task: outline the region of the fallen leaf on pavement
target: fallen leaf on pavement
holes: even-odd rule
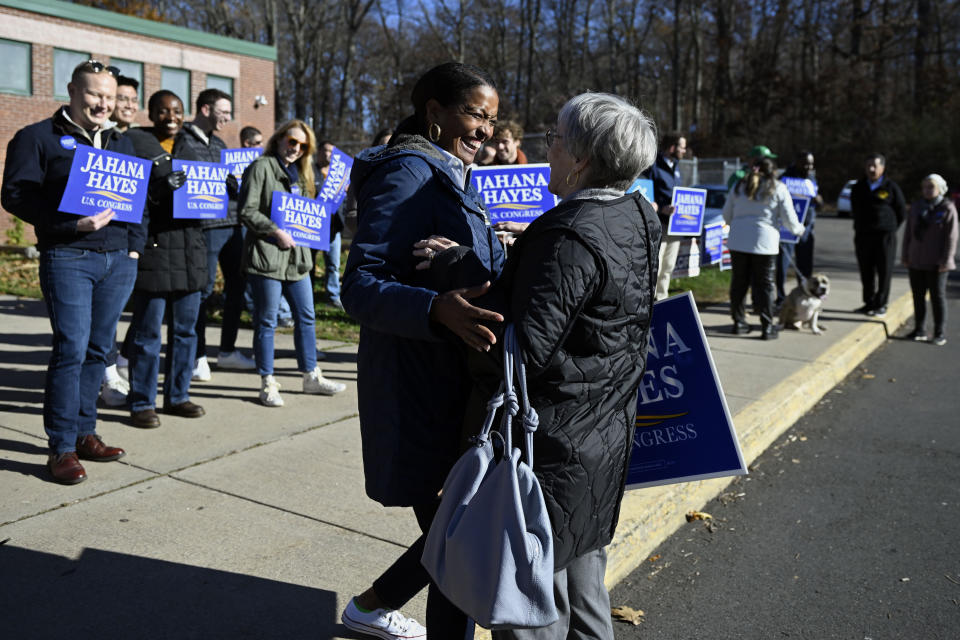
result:
[[[687,522],[691,522],[695,520],[706,520],[711,519],[714,517],[708,513],[697,511],[691,511],[686,514],[686,518]]]
[[[873,374],[863,374],[862,377],[864,379],[874,379],[876,376]]]
[[[636,610],[628,606],[612,607],[611,612],[614,618],[626,622],[637,625],[644,621],[645,613],[641,610]]]
[[[661,558],[661,554],[657,554],[648,558],[648,562],[655,562]]]

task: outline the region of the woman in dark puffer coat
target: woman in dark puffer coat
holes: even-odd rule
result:
[[[147,232],[147,241],[139,266],[133,297],[133,319],[126,347],[130,363],[130,400],[133,425],[142,428],[159,427],[160,423],[156,413],[156,398],[162,322],[169,306],[169,320],[163,391],[165,413],[192,418],[201,417],[205,413],[202,407],[189,401],[189,389],[196,345],[195,328],[202,290],[207,278],[206,246],[200,220],[173,218],[173,191],[183,185],[184,173],[172,171],[171,158],[174,142],[183,124],[183,104],[174,93],[163,90],[152,95],[148,103],[149,117],[154,124],[153,128],[133,129],[126,135],[133,141],[137,156],[152,160],[150,202],[143,223]]]
[[[589,93],[574,97],[561,109],[556,130],[547,134],[550,174],[549,191],[562,198],[560,204],[531,223],[513,245],[502,275],[489,294],[475,303],[500,312],[515,326],[526,364],[530,402],[539,414],[539,426],[534,435],[534,469],[541,485],[554,533],[555,597],[560,619],[553,624],[539,629],[493,631],[494,640],[557,640],[570,637],[613,638],[608,594],[604,585],[605,547],[612,539],[618,519],[633,438],[638,387],[643,373],[654,298],[661,228],[652,206],[638,194],[625,194],[626,187],[654,161],[657,138],[651,120],[626,101],[608,94]],[[485,403],[503,379],[499,343],[488,352],[475,351],[470,362],[477,384],[471,400],[467,430],[476,435],[486,412]],[[416,254],[428,257],[449,247],[445,238],[416,243]],[[432,261],[440,263],[446,256],[442,252]]]

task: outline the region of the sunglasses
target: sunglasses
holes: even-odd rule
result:
[[[84,72],[98,74],[96,73],[106,72],[115,78],[120,75],[120,69],[114,66],[108,66],[97,60],[91,59],[81,63],[79,69]]]
[[[308,142],[302,142],[293,137],[287,137],[286,142],[287,146],[293,149],[299,150],[303,149],[305,152],[308,147]]]

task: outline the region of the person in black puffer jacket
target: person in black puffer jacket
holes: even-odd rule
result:
[[[608,94],[589,93],[574,97],[559,111],[557,131],[547,134],[550,175],[549,190],[562,198],[561,203],[530,224],[513,245],[501,277],[476,305],[499,312],[515,326],[526,366],[530,402],[539,414],[539,426],[534,434],[534,469],[541,486],[554,533],[555,593],[560,620],[541,629],[493,631],[495,640],[525,639],[550,640],[570,637],[613,638],[608,594],[604,585],[605,547],[612,540],[619,516],[634,431],[638,387],[644,371],[656,283],[661,226],[651,205],[636,193],[625,195],[625,190],[656,156],[656,135],[650,119],[623,99]],[[485,404],[502,381],[502,349],[473,350],[469,365],[476,380],[464,433],[478,434],[486,412]],[[416,243],[414,253],[443,263],[450,241],[437,237]],[[472,270],[457,264],[462,274]],[[477,283],[459,280],[461,287]]]
[[[148,103],[149,117],[154,124],[152,128],[133,129],[127,134],[139,157],[153,160],[148,211],[143,223],[147,233],[146,247],[140,262],[133,297],[133,320],[125,347],[130,361],[130,402],[133,425],[142,428],[159,427],[160,423],[156,413],[156,396],[162,324],[168,304],[170,314],[163,393],[165,413],[193,418],[205,415],[203,408],[189,401],[189,389],[196,346],[195,326],[201,299],[201,292],[207,281],[206,245],[200,220],[173,218],[173,191],[184,184],[184,172],[173,172],[171,154],[183,122],[183,103],[174,93],[163,90],[152,95]]]

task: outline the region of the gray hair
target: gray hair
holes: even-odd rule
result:
[[[565,132],[560,140],[567,152],[579,160],[586,157],[590,160],[589,174],[591,186],[612,187],[621,190],[627,189],[640,173],[653,164],[657,151],[656,129],[652,119],[621,97],[603,93],[585,93],[572,98],[562,107],[558,116],[558,126]]]
[[[935,173],[926,176],[923,180],[926,181],[930,181],[938,190],[940,196],[946,196],[948,193],[948,186],[944,178],[940,175]]]

